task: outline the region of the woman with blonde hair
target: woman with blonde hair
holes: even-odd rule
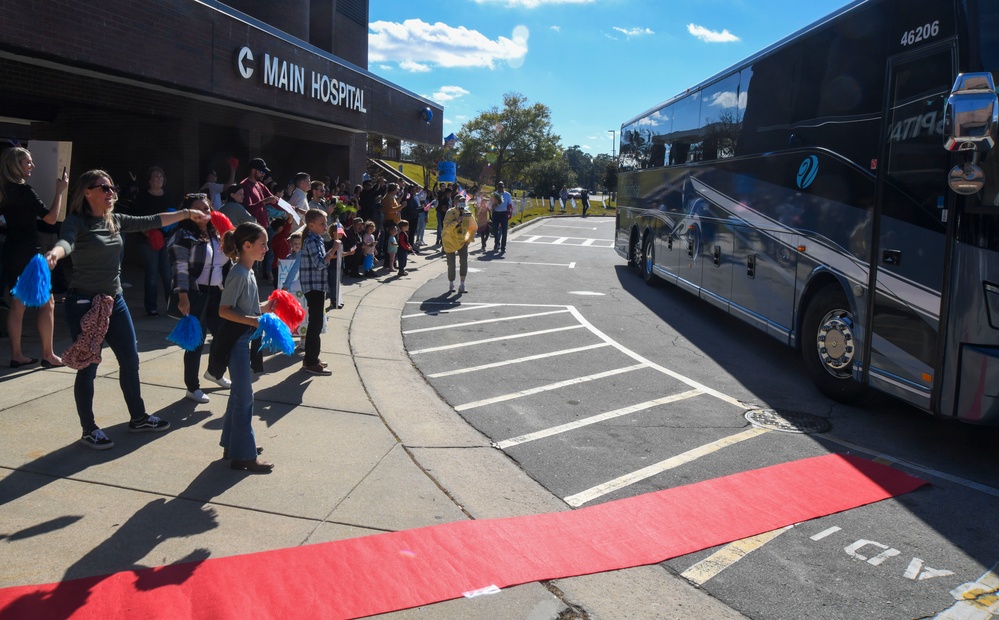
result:
[[[39,218],[48,224],[55,224],[60,214],[63,195],[69,184],[65,171],[55,184],[55,193],[51,205],[47,208],[27,181],[34,167],[30,152],[20,146],[6,149],[0,156],[0,211],[7,224],[7,239],[3,247],[2,257],[3,289],[5,293],[12,289],[34,255],[41,252],[37,224]],[[41,342],[41,364],[43,368],[63,366],[62,361],[53,351],[54,311],[54,299],[50,296],[48,302],[38,309],[37,325]],[[12,296],[7,322],[11,350],[10,367],[15,368],[36,363],[37,359],[26,357],[21,349],[22,324],[25,307],[21,301]]]
[[[69,214],[63,224],[60,241],[44,256],[53,270],[57,262],[71,253],[74,257],[74,267],[65,304],[66,318],[74,346],[85,351],[65,363],[78,370],[73,391],[83,434],[80,442],[96,450],[111,449],[115,444],[96,424],[93,405],[95,380],[100,359],[100,343],[106,342],[118,360],[120,385],[130,417],[128,432],[166,431],[170,426],[169,422],[147,413],[141,396],[138,367],[139,361],[133,323],[122,293],[120,274],[122,234],[143,232],[189,219],[199,224],[210,219],[200,210],[187,210],[144,216],[132,216],[114,212],[118,189],[107,172],[91,169],[78,179],[68,208]],[[85,316],[92,310],[107,312],[107,332],[97,333],[83,328]],[[85,342],[96,347],[77,347]],[[102,409],[108,406],[105,398]]]

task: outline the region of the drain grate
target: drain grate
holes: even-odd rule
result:
[[[753,425],[773,430],[784,432],[808,434],[821,433],[830,430],[831,426],[828,420],[808,413],[788,411],[779,411],[772,409],[749,409],[745,414],[745,418]]]

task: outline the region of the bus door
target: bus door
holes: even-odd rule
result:
[[[949,153],[943,148],[943,117],[946,100],[955,77],[956,49],[948,42],[890,58],[886,99],[886,134],[880,152],[873,254],[871,258],[870,290],[874,292],[865,296],[871,337],[866,339],[867,382],[918,406],[929,409],[935,379],[938,333],[948,240],[947,232],[947,173],[951,166]]]

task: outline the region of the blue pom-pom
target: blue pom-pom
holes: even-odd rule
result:
[[[267,313],[258,318],[259,328],[251,335],[250,340],[261,338],[261,349],[281,353],[288,356],[294,354],[295,344],[289,327],[273,313]]]
[[[37,253],[29,262],[12,289],[12,293],[24,306],[34,308],[40,307],[48,303],[51,296],[51,276],[48,264],[43,255]]]
[[[196,317],[192,315],[187,315],[180,319],[177,325],[167,337],[167,340],[176,344],[186,351],[193,351],[203,344],[204,336],[202,327]]]

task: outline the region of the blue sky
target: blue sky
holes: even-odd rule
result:
[[[525,0],[448,0],[444,2],[414,2],[410,0],[369,0],[369,71],[444,106],[444,135],[491,107],[501,106],[503,93],[516,92],[550,107],[553,126],[565,148],[575,145],[592,154],[610,153],[612,134],[623,122],[847,4],[850,0]]]

